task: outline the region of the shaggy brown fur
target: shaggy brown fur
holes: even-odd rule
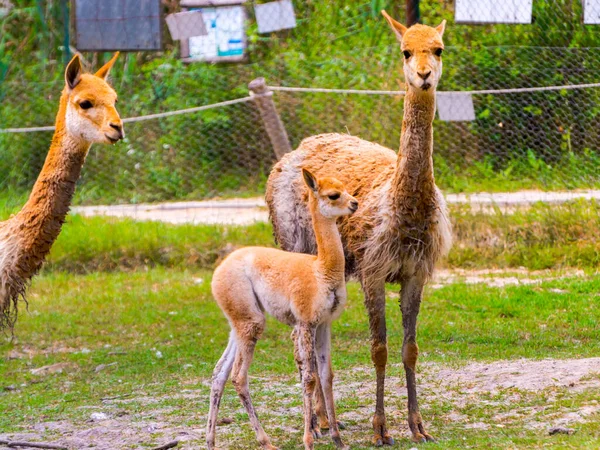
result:
[[[55,124],[55,131],[46,161],[27,202],[19,213],[0,224],[0,329],[13,326],[17,316],[19,299],[24,299],[27,286],[32,277],[38,272],[58,235],[65,220],[86,155],[93,142],[113,143],[123,137],[121,120],[114,106],[116,95],[104,80],[116,59],[116,55],[94,75],[82,74],[78,56],[74,57],[66,71],[66,86],[61,96],[59,109]],[[91,102],[93,106],[85,109],[81,106],[83,101]],[[67,126],[67,114],[71,111],[71,125]]]
[[[346,272],[359,278],[365,292],[365,302],[369,314],[372,339],[371,353],[377,374],[377,400],[373,423],[375,434],[373,441],[377,445],[392,444],[393,440],[387,432],[383,402],[384,383],[387,358],[385,315],[385,280],[402,283],[401,304],[405,332],[403,350],[409,396],[409,424],[416,441],[433,439],[425,431],[420,419],[416,397],[415,367],[418,353],[416,342],[416,322],[424,284],[431,278],[436,261],[450,250],[451,242],[451,228],[444,199],[435,185],[432,156],[433,147],[432,126],[435,110],[435,88],[441,72],[442,25],[436,29],[420,25],[407,29],[393,20],[392,26],[402,40],[402,47],[410,56],[404,60],[407,84],[400,150],[398,154],[379,145],[351,136],[336,134],[325,134],[304,139],[298,149],[288,154],[274,167],[268,180],[266,198],[276,239],[284,250],[308,253],[315,253],[315,242],[307,206],[307,195],[302,186],[300,168],[307,168],[319,176],[334,176],[342,181],[362,206],[354,216],[340,219],[339,224],[346,257]]]

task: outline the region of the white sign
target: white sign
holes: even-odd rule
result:
[[[269,33],[285,29],[296,28],[296,20],[292,2],[291,0],[281,0],[273,2],[255,5],[255,12],[259,33]]]
[[[437,105],[437,109],[440,120],[445,121],[475,121],[475,116],[473,102],[471,94],[465,93],[447,93],[439,92],[436,99]]]
[[[600,0],[584,0],[583,3],[584,20],[584,24],[600,24]]]
[[[208,35],[201,11],[187,11],[185,12],[176,13],[168,15],[165,19],[170,33],[173,40],[180,40],[198,36],[204,36]]]
[[[13,6],[9,0],[0,0],[0,17],[3,17],[7,16],[13,7]]]
[[[455,0],[455,22],[460,23],[501,23],[530,24],[532,19],[532,0]]]
[[[245,46],[245,14],[242,6],[229,6],[231,7],[208,8],[203,8],[199,9],[202,13],[203,18],[207,34],[206,36],[192,37],[189,40],[189,59],[210,60],[214,61],[225,58],[232,59],[238,58],[240,59],[244,56]]]

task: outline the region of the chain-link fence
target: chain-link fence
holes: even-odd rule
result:
[[[243,101],[189,113],[126,123],[127,141],[114,147],[95,146],[87,159],[77,196],[77,203],[107,203],[209,198],[219,196],[260,195],[276,154],[255,99],[247,99],[249,81],[264,75],[293,149],[304,137],[323,132],[349,133],[397,149],[401,130],[403,95],[364,90],[402,90],[402,54],[379,10],[386,8],[403,21],[404,1],[334,1],[324,2],[278,2],[259,14],[265,2],[228,3],[229,12],[219,17],[219,7],[203,8],[198,1],[163,2],[163,12],[196,11],[195,19],[186,16],[181,24],[202,29],[203,36],[190,37],[190,30],[161,31],[169,53],[128,53],[114,70],[113,84],[119,95],[121,116],[126,117],[173,111],[235,99]],[[421,0],[422,21],[432,26],[448,18],[445,36],[444,71],[439,88],[439,100],[449,91],[467,94],[445,101],[451,112],[439,115],[434,124],[436,178],[443,189],[458,192],[494,190],[591,188],[600,186],[599,111],[600,25],[591,24],[600,13],[600,2],[589,0],[558,0],[509,2]],[[0,125],[2,129],[49,125],[53,119],[62,86],[60,52],[37,66],[35,73],[6,65],[0,86]],[[24,133],[0,133],[0,189],[19,195],[27,192],[40,169],[50,141],[51,131]],[[18,39],[26,34],[7,17],[3,22],[15,41],[12,54],[19,55]],[[96,68],[102,61],[101,53],[83,53],[85,60]],[[309,88],[303,91],[279,90],[280,86]],[[81,41],[77,22],[73,21],[71,31]],[[527,23],[487,23],[491,21],[523,21]],[[295,15],[293,24],[288,16],[290,4]],[[77,12],[77,2],[72,2],[71,12]],[[180,37],[178,42],[169,41],[171,35]],[[178,56],[193,62],[183,65]]]

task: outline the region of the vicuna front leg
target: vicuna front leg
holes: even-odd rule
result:
[[[387,431],[386,419],[384,408],[384,394],[385,374],[388,354],[387,349],[386,323],[385,316],[385,281],[371,283],[363,280],[362,285],[365,296],[365,303],[369,317],[371,337],[371,356],[376,372],[376,406],[373,420],[374,436],[372,440],[375,446],[389,445],[393,445],[394,441]]]
[[[433,437],[426,432],[423,425],[418,405],[416,385],[416,364],[418,356],[418,347],[416,341],[416,336],[417,318],[419,313],[423,290],[424,283],[417,277],[412,277],[402,282],[401,295],[401,306],[404,334],[404,338],[402,350],[403,362],[406,374],[408,397],[408,421],[410,429],[412,433],[412,439],[416,442],[421,442],[434,441]]]
[[[306,324],[299,324],[294,332],[296,349],[295,348],[296,361],[301,374],[303,393],[304,415],[304,425],[305,425],[303,442],[306,450],[312,450],[314,447],[314,438],[312,430],[313,412],[313,404],[312,400],[314,393],[316,383],[315,350],[315,328]]]
[[[320,382],[319,377],[317,377],[315,389],[314,403],[315,405],[315,415],[313,427],[314,427],[320,432],[325,429],[329,429],[330,428],[324,396],[323,389]],[[337,423],[338,429],[342,430],[346,427],[344,423],[338,420]]]
[[[331,324],[323,324],[317,328],[316,335],[316,355],[318,370],[318,376],[324,399],[325,406],[329,423],[331,437],[337,447],[345,449],[348,448],[343,443],[341,439],[338,424],[336,417],[333,390],[333,373],[331,359]]]
[[[321,425],[324,422],[327,426],[323,428],[329,428],[325,406],[325,402],[319,380],[318,375],[315,379],[315,385],[313,402],[315,406],[315,412],[312,413],[311,424],[311,429],[314,439],[318,439],[322,438]],[[294,356],[297,366],[299,374],[300,384],[302,387],[303,373],[303,366],[299,348],[297,344],[297,336],[299,327],[294,327],[291,337],[294,345]],[[313,364],[317,367],[316,359]]]

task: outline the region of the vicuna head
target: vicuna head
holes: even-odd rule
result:
[[[404,73],[408,88],[420,92],[436,88],[442,73],[442,54],[444,47],[442,38],[444,33],[446,21],[442,21],[440,25],[434,28],[419,24],[414,25],[408,28],[390,17],[386,12],[382,10],[382,15],[386,18],[401,45],[404,61]]]
[[[66,112],[66,130],[71,136],[89,143],[115,143],[124,137],[123,124],[115,106],[117,99],[116,92],[107,84],[106,79],[118,55],[117,51],[112,59],[94,74],[83,73],[79,56],[75,55],[68,65],[65,72],[65,80],[66,84],[64,93],[67,97]]]
[[[328,219],[332,219],[353,214],[358,208],[358,201],[347,192],[342,182],[334,178],[328,177],[317,179],[311,172],[306,169],[302,169],[304,180],[309,190],[311,198],[315,201],[321,215]]]

